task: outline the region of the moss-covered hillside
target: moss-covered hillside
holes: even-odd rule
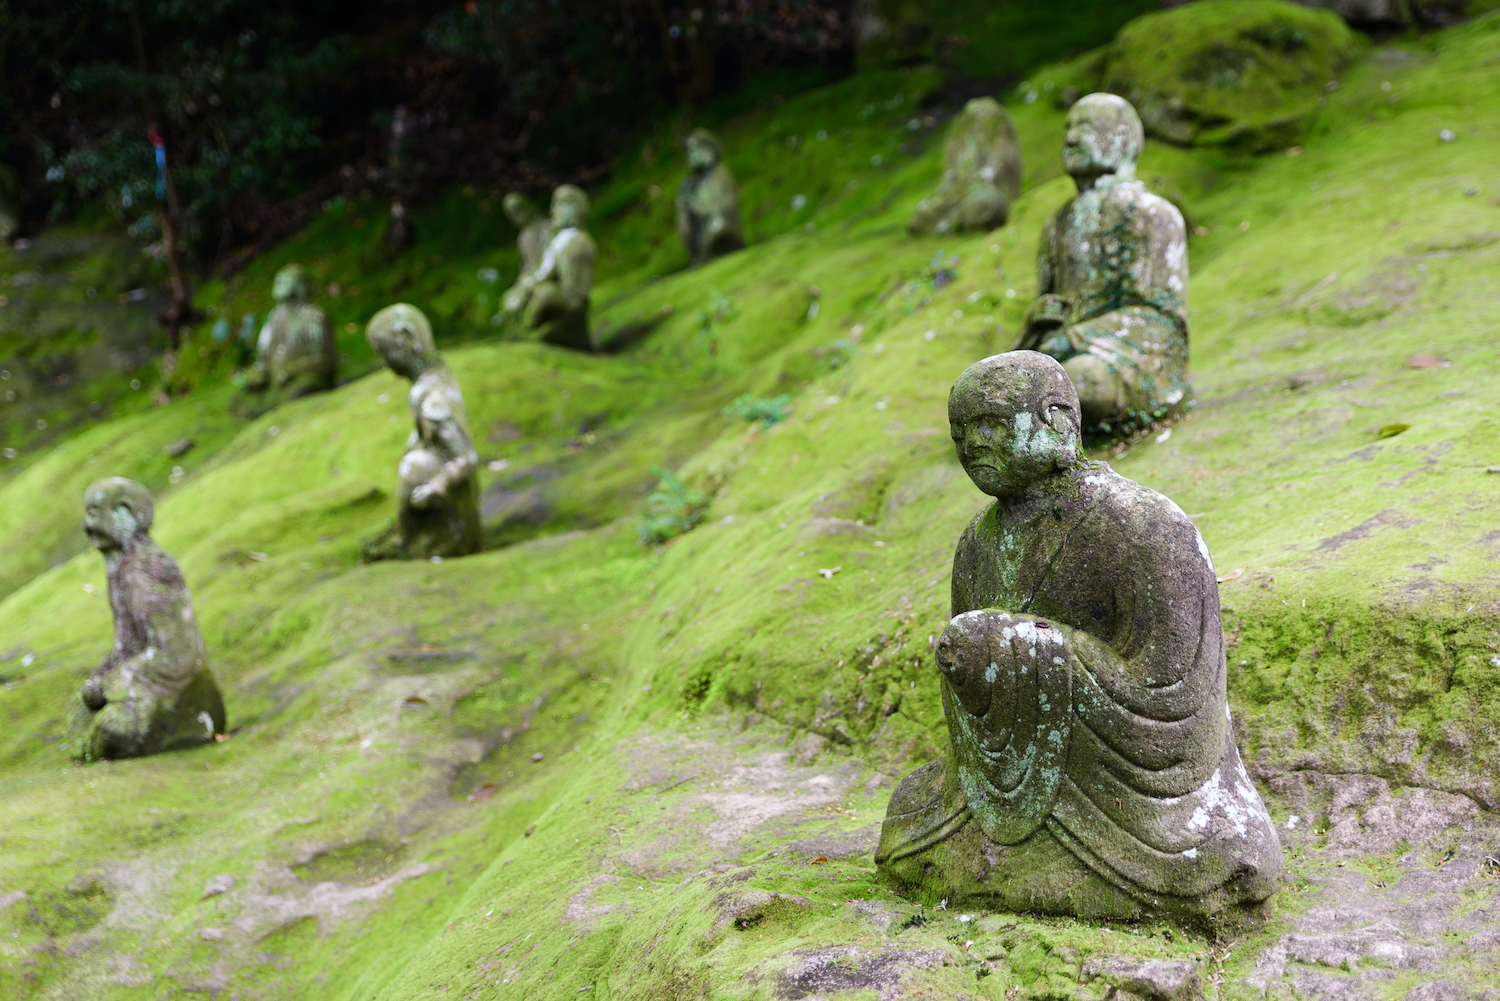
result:
[[[1494,331],[1500,320],[1500,16],[1361,48],[1291,148],[1264,155],[1148,143],[1140,173],[1191,216],[1194,411],[1183,421],[1099,456],[1176,501],[1201,527],[1221,576],[1234,716],[1245,757],[1287,839],[1289,876],[1270,923],[1215,943],[1190,930],[939,910],[877,881],[869,855],[893,782],[940,751],[946,737],[928,643],[946,620],[951,547],[983,500],[954,461],[944,411],[949,384],[970,361],[1008,347],[1032,289],[1036,232],[1072,189],[1057,163],[1063,113],[1051,96],[1076,66],[1038,71],[1005,98],[1021,133],[1028,180],[1007,227],[985,236],[913,241],[904,222],[938,178],[945,104],[934,72],[873,72],[773,101],[723,124],[727,159],[741,180],[750,248],[697,271],[682,271],[668,206],[683,167],[670,133],[593,193],[602,263],[594,319],[614,352],[591,355],[489,339],[488,314],[514,268],[491,192],[454,190],[418,219],[419,235],[451,231],[452,247],[403,258],[405,297],[439,316],[479,441],[489,553],[441,563],[357,565],[358,546],[392,514],[395,463],[410,425],[402,383],[380,371],[242,424],[224,417],[227,389],[203,390],[99,424],[25,459],[0,488],[0,996],[52,998],[761,998],[837,997],[1101,998],[1087,962],[1104,954],[1195,959],[1217,997],[1401,997],[1438,979],[1477,992],[1493,974],[1495,880],[1482,851],[1500,796],[1500,363]],[[204,750],[78,768],[63,750],[68,700],[110,643],[102,564],[76,531],[84,485],[109,473],[136,476],[159,488],[155,538],[183,564],[234,733]],[[231,318],[262,307],[273,270],[293,258],[313,266],[356,372],[359,324],[373,311],[374,214],[341,203],[208,299]],[[713,498],[700,527],[662,547],[640,546],[635,522],[661,465]],[[769,429],[724,413],[742,395],[792,397],[789,418]],[[204,334],[183,362],[226,371],[233,360]]]

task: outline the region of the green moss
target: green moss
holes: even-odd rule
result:
[[[1150,134],[1179,144],[1230,145],[1256,151],[1289,147],[1299,141],[1358,46],[1357,37],[1337,14],[1279,0],[1211,0],[1139,17],[1119,32],[1105,60],[1100,88],[1124,95],[1135,104]]]
[[[0,895],[63,903],[75,917],[42,926],[19,904],[0,912],[0,993],[150,998],[219,978],[226,993],[346,998],[496,996],[764,997],[819,949],[944,949],[952,964],[912,970],[901,989],[999,999],[1024,977],[1034,997],[1076,993],[1076,961],[1100,951],[1210,962],[1206,943],[1160,929],[985,914],[965,925],[943,910],[884,939],[850,901],[880,903],[898,930],[918,909],[873,879],[867,858],[782,851],[791,838],[857,837],[881,821],[890,780],[941,751],[945,737],[927,642],[945,624],[952,543],[983,501],[952,460],[944,410],[950,380],[977,356],[1007,347],[1030,293],[1039,225],[1072,191],[1055,167],[1063,112],[1050,100],[1013,103],[1028,164],[1036,165],[1005,229],[965,239],[907,240],[900,228],[938,169],[931,142],[869,165],[869,156],[912,117],[916,74],[857,77],[747,114],[722,131],[765,211],[751,248],[692,273],[657,268],[674,246],[665,218],[621,210],[595,232],[624,258],[601,278],[597,312],[612,327],[658,316],[648,335],[614,356],[481,341],[482,324],[442,323],[472,413],[488,490],[535,491],[551,512],[535,523],[490,521],[507,548],[448,562],[357,566],[358,543],[391,515],[394,465],[410,421],[397,380],[379,372],[240,426],[203,433],[217,398],[197,395],[87,432],[0,487],[12,528],[4,568],[22,583],[0,601]],[[1488,344],[1499,243],[1487,240],[1500,23],[1491,18],[1358,57],[1296,155],[1252,159],[1149,143],[1141,168],[1178,184],[1203,231],[1192,239],[1193,374],[1200,406],[1165,437],[1125,445],[1107,456],[1121,471],[1173,497],[1201,528],[1218,565],[1231,647],[1231,704],[1251,763],[1272,771],[1306,761],[1479,795],[1496,740],[1493,498],[1497,379]],[[98,556],[56,547],[78,512],[69,476],[109,441],[164,476],[160,446],[192,433],[213,444],[159,500],[156,537],[184,566],[236,733],[211,749],[87,768],[64,766],[61,707],[110,642]],[[782,757],[789,746],[844,790],[721,842],[708,835],[732,769]],[[504,231],[443,225],[434,214],[406,296],[456,313],[487,286],[476,273],[509,253]],[[334,226],[333,210],[227,290],[246,297],[294,254],[347,284],[370,227]],[[701,525],[666,547],[640,547],[633,527],[656,464],[712,499]],[[1237,942],[1222,968],[1234,998],[1262,946],[1323,895],[1305,879],[1321,848],[1293,859],[1272,925]],[[762,430],[721,412],[741,395],[793,397],[789,419]],[[400,267],[326,303],[343,325],[383,304]],[[624,168],[603,192],[673,190],[671,157]],[[322,867],[370,900],[303,911]],[[839,190],[862,181],[809,218],[790,213],[790,197],[815,180]],[[698,315],[722,298],[739,307],[705,350]],[[734,921],[719,898],[742,890],[784,895]],[[457,191],[431,206],[471,221],[484,194]],[[358,869],[375,860],[396,870],[429,869],[375,889]],[[860,155],[820,151],[815,132],[847,127]],[[235,891],[202,900],[203,882],[221,872],[240,877]],[[927,268],[939,250],[956,277],[938,289]],[[871,969],[862,952],[838,961],[851,979]],[[1446,357],[1451,367],[1406,368],[1417,353]]]

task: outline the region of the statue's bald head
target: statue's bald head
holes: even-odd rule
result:
[[[381,309],[367,324],[366,337],[372,348],[396,374],[413,379],[431,365],[437,356],[432,328],[428,319],[417,307],[404,303],[398,303]]]
[[[589,211],[589,198],[582,189],[570,184],[564,184],[555,189],[552,198],[550,216],[552,224],[559,229],[574,227],[583,227]]]
[[[1052,357],[1034,351],[1014,351],[982,359],[964,371],[951,389],[948,406],[951,432],[961,464],[978,488],[990,496],[1001,497],[1022,493],[1030,486],[1076,464],[1080,454],[1080,411],[1077,393],[1062,366]]]
[[[312,279],[308,271],[299,264],[291,263],[278,270],[273,281],[273,299],[277,302],[303,302],[310,298],[312,291]]]
[[[1127,180],[1134,177],[1136,163],[1143,148],[1144,134],[1141,120],[1131,104],[1119,95],[1096,93],[1084,97],[1074,104],[1067,114],[1063,155],[1065,170],[1079,182],[1080,188],[1090,187],[1100,175],[1112,174]]]
[[[154,505],[152,496],[145,486],[136,481],[121,477],[110,477],[93,482],[85,492],[85,506],[84,529],[94,547],[104,552],[123,549],[135,537],[148,531],[154,519]]]

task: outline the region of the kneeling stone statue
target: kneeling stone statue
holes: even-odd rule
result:
[[[470,434],[465,403],[456,380],[436,349],[430,322],[418,308],[400,302],[382,309],[368,322],[366,338],[392,372],[413,382],[408,397],[415,425],[398,468],[399,494],[397,518],[387,531],[363,547],[365,560],[447,557],[478,553],[483,547],[475,471],[479,460]]]
[[[142,484],[123,478],[108,478],[93,483],[85,493],[85,531],[105,560],[108,592],[115,628],[115,645],[82,687],[74,717],[72,751],[80,761],[131,758],[208,743],[226,728],[222,696],[205,662],[204,642],[194,614],[190,593],[177,563],[149,536],[154,510],[151,495]]]
[[[1083,97],[1068,112],[1062,162],[1079,191],[1043,227],[1037,255],[1037,297],[1028,308],[1016,348],[1041,351],[1061,361],[1079,393],[1084,426],[1108,432],[1140,428],[1189,406],[1188,259],[1184,219],[1176,206],[1149,191],[1134,175],[1145,137],[1137,111],[1120,96],[1099,93]]]
[[[312,280],[306,269],[295,263],[280,268],[275,277],[272,294],[276,304],[261,330],[256,343],[257,358],[245,376],[244,389],[250,393],[272,394],[271,404],[334,388],[338,385],[338,357],[336,341],[323,311],[311,302]]]
[[[991,97],[971,99],[950,125],[944,148],[944,176],[936,192],[919,203],[907,230],[914,235],[989,231],[1006,223],[1009,205],[1020,195],[1022,165],[1019,141],[1009,112]]]
[[[1276,887],[1283,860],[1274,827],[1238,756],[1227,706],[1225,656],[1215,573],[1205,543],[1187,516],[1168,499],[1080,455],[1079,397],[1059,362],[1038,352],[1016,351],[983,359],[961,374],[948,399],[951,429],[961,463],[977,487],[996,499],[964,532],[953,559],[952,620],[937,643],[939,681],[950,738],[949,754],[904,778],[890,801],[875,862],[886,874],[940,896],[1008,909],[1102,918],[1168,917],[1215,924],[1257,913]]]

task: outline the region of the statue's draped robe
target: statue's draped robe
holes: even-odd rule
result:
[[[950,125],[944,149],[944,176],[936,192],[919,203],[908,228],[912,234],[947,233],[953,231],[987,231],[1005,224],[1009,204],[1019,196],[1022,172],[1020,145],[1010,115],[990,97],[970,101]]]
[[[257,339],[258,366],[263,367],[265,385],[274,390],[285,390],[293,398],[309,393],[334,388],[338,380],[338,360],[336,343],[323,311],[314,305],[306,303],[282,302],[273,309]]]
[[[592,348],[588,327],[590,297],[597,250],[595,243],[586,231],[576,227],[568,227],[560,230],[551,238],[533,274],[535,281],[526,304],[526,326],[546,342],[582,350]]]
[[[743,248],[745,244],[735,182],[727,166],[721,161],[706,171],[691,171],[684,180],[676,200],[676,223],[678,232],[692,263],[696,265]]]
[[[141,534],[118,558],[109,575],[108,595],[115,626],[114,648],[92,675],[100,682],[106,703],[95,713],[79,707],[77,757],[92,759],[130,758],[209,742],[226,727],[222,696],[205,662],[204,642],[193,611],[191,596],[178,564],[147,535]]]
[[[398,470],[401,481],[402,502],[397,525],[407,557],[456,556],[478,552],[484,547],[478,506],[477,455],[469,429],[466,406],[457,381],[445,364],[428,367],[413,383],[408,397],[415,425]],[[424,507],[416,508],[407,503],[412,489],[446,471],[448,486],[443,495],[431,497]]]
[[[1106,176],[1061,207],[1046,223],[1039,241],[1037,261],[1037,295],[1052,293],[1068,300],[1065,328],[1070,346],[1057,354],[1060,362],[1077,353],[1091,353],[1103,359],[1120,379],[1129,408],[1143,412],[1179,407],[1187,397],[1186,371],[1188,360],[1188,263],[1185,225],[1180,211],[1168,201],[1148,191],[1140,181]],[[1023,338],[1020,348],[1043,350],[1046,346]]]
[[[952,743],[949,758],[911,775],[893,799],[876,861],[897,861],[923,852],[974,822],[994,844],[1015,845],[1034,837],[1052,836],[1098,876],[1136,896],[1196,897],[1221,891],[1237,900],[1261,901],[1273,891],[1282,865],[1277,837],[1234,747],[1227,707],[1223,637],[1214,570],[1199,532],[1173,502],[1098,463],[1058,476],[1055,495],[1019,511],[995,503],[971,523],[956,549],[952,587],[953,614],[998,609],[988,642],[992,697],[979,717],[964,708],[945,676],[940,685]],[[1066,637],[1069,656],[1023,671],[1005,666],[1012,643],[1024,648],[1040,623]]]

